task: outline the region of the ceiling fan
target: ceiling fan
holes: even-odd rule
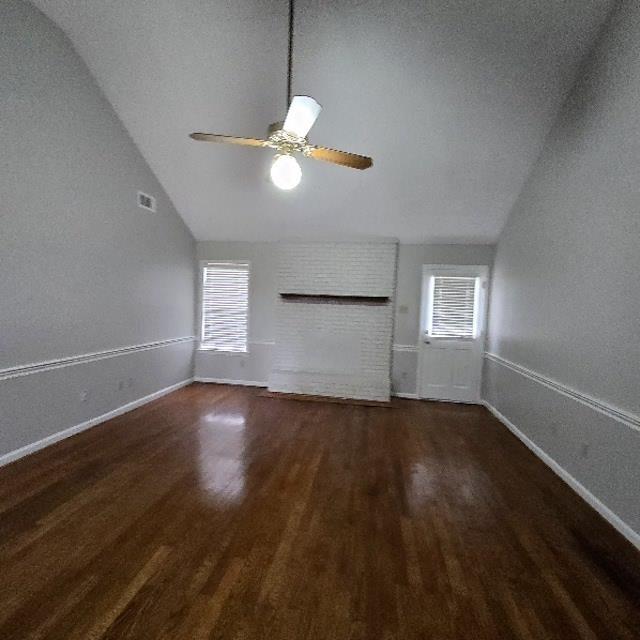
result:
[[[287,98],[288,111],[284,122],[277,122],[270,125],[267,139],[250,138],[198,132],[191,133],[190,138],[199,141],[225,143],[274,149],[276,153],[272,164],[270,173],[273,183],[282,190],[294,189],[301,181],[302,171],[294,154],[300,153],[307,157],[348,167],[363,170],[372,166],[372,158],[365,156],[309,144],[307,136],[322,108],[315,99],[309,96],[296,95],[291,98],[292,72],[294,13],[294,0],[289,0],[289,32]]]

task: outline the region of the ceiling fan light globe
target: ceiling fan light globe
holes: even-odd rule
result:
[[[290,190],[294,188],[300,183],[302,175],[301,167],[295,158],[290,155],[285,154],[281,155],[276,155],[271,167],[270,173],[271,179],[275,186],[283,190]]]

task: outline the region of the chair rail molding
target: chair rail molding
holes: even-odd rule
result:
[[[418,351],[418,347],[417,345],[405,344],[394,344],[392,345],[392,349],[393,351],[404,352],[416,352]]]
[[[640,431],[640,416],[614,406],[590,395],[586,394],[546,376],[504,358],[494,353],[485,352],[484,357],[488,360],[496,363],[534,381],[583,404],[635,430]]]
[[[147,350],[160,348],[195,341],[195,336],[183,336],[135,345],[65,357],[34,363],[29,363],[8,368],[0,369],[0,381],[74,365],[81,364]]]

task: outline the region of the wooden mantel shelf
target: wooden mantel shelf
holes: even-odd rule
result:
[[[387,296],[371,296],[349,295],[323,294],[280,293],[280,297],[284,300],[290,302],[317,303],[346,304],[382,305],[387,304],[391,299]]]

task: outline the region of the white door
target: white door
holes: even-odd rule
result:
[[[488,268],[485,266],[464,266],[424,265],[423,272],[422,303],[418,394],[421,398],[471,403],[479,403],[484,343]]]

